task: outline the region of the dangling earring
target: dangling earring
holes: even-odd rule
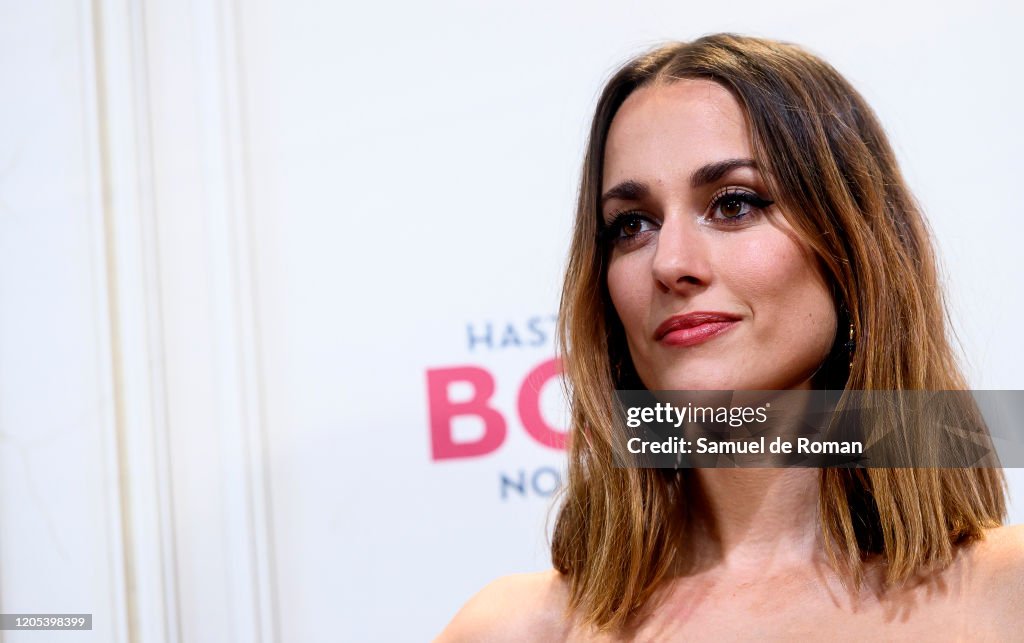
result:
[[[851,319],[849,326],[849,338],[845,345],[848,352],[849,362],[849,367],[852,371],[853,360],[853,356],[856,345],[855,336],[854,325]]]

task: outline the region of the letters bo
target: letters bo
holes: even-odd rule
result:
[[[485,369],[474,365],[432,369],[427,370],[427,382],[432,458],[436,460],[453,459],[483,456],[494,452],[503,444],[507,434],[507,423],[504,415],[489,403],[496,389],[494,377]],[[517,398],[518,416],[528,435],[540,444],[555,449],[564,449],[566,433],[549,425],[543,418],[540,407],[540,391],[549,380],[561,374],[561,366],[557,357],[541,363],[528,373],[520,386]],[[476,440],[456,442],[453,435],[453,419],[460,416],[474,416],[483,421],[484,433]],[[449,395],[450,387],[456,383],[468,384],[472,391],[471,397],[464,401],[453,401]]]

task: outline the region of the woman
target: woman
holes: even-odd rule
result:
[[[946,337],[946,323],[928,231],[876,117],[855,90],[829,65],[793,45],[731,35],[717,35],[659,48],[630,62],[611,79],[598,102],[584,165],[575,229],[560,311],[561,342],[572,415],[568,478],[552,542],[553,571],[498,580],[470,600],[439,640],[683,640],[733,638],[1019,638],[1024,619],[1024,532],[1000,526],[1005,513],[1000,469],[632,469],[615,467],[615,389],[684,390],[958,390],[967,388]]]

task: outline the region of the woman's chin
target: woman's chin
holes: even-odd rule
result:
[[[691,391],[712,390],[743,390],[745,387],[730,378],[676,378],[659,381],[658,385],[653,387],[648,387],[649,389],[654,390]]]
[[[655,377],[641,377],[649,390],[661,390],[692,391],[702,390],[737,391],[767,391],[809,388],[809,374],[800,372],[771,373],[760,376],[749,368],[738,365],[733,368],[722,369],[722,363],[716,363],[713,368],[701,369],[698,365],[688,364],[685,368],[671,369]]]
[[[673,390],[677,391],[706,390],[739,390],[747,388],[746,384],[750,383],[751,379],[741,376],[742,370],[722,369],[720,362],[712,368],[701,368],[695,365],[680,366],[675,369],[669,369],[655,377],[642,377],[649,390]]]

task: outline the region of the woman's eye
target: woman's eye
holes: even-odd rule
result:
[[[743,214],[746,214],[745,205],[748,209],[750,205],[737,198],[730,198],[723,201],[719,206],[719,208],[723,216],[727,218],[734,218]]]
[[[645,221],[639,215],[625,215],[621,224],[620,236],[634,236],[643,231]]]
[[[619,243],[628,243],[642,237],[647,233],[657,229],[656,225],[645,215],[635,212],[627,212],[615,216],[602,232],[603,241],[614,244]]]
[[[751,192],[731,190],[713,199],[710,219],[718,221],[738,221],[758,210],[764,209],[773,204],[771,200],[764,199]]]

